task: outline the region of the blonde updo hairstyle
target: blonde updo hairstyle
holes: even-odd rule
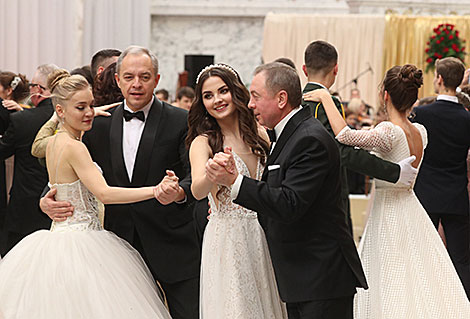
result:
[[[54,106],[60,105],[63,106],[73,95],[79,91],[86,89],[90,89],[90,85],[84,77],[80,75],[71,75],[67,70],[63,69],[59,69],[52,72],[48,77],[47,85],[51,93],[51,98]]]
[[[418,91],[423,83],[423,72],[415,66],[410,64],[408,64],[401,66],[395,66],[388,70],[382,84],[382,94],[387,91],[396,110],[402,113],[408,112],[416,101],[418,97]]]

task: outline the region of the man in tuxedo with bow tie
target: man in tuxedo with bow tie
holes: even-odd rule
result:
[[[189,166],[184,142],[187,131],[187,111],[172,106],[157,99],[152,93],[159,82],[158,61],[155,55],[146,48],[131,46],[122,53],[117,62],[116,80],[125,98],[124,102],[111,111],[112,116],[96,118],[92,129],[84,135],[83,139],[93,159],[102,168],[105,179],[110,186],[136,187],[157,185],[157,201],[150,200],[133,204],[119,205],[110,205],[106,206],[105,228],[112,231],[132,244],[141,254],[155,278],[163,288],[172,318],[199,318],[199,278],[200,250],[195,236],[192,212],[188,204],[191,200]],[[71,213],[53,214],[47,196],[42,201],[41,206],[46,213],[57,221]],[[177,185],[178,177],[183,178]],[[62,203],[54,202],[56,206]]]
[[[230,150],[217,154],[206,163],[206,173],[211,181],[229,187],[234,202],[258,213],[259,220],[265,231],[271,255],[280,295],[287,304],[289,318],[352,319],[353,299],[357,287],[367,288],[367,284],[351,233],[348,228],[345,209],[341,202],[340,183],[340,155],[336,143],[319,121],[313,118],[309,109],[300,107],[302,97],[299,77],[294,69],[280,63],[270,63],[257,68],[250,88],[251,98],[249,104],[260,124],[269,128],[272,141],[271,150],[261,182],[238,174]]]

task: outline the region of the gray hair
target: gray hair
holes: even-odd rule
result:
[[[46,82],[47,83],[48,76],[55,71],[60,69],[57,65],[53,64],[43,64],[37,67],[37,72],[43,81],[43,83],[47,86]]]
[[[128,55],[139,55],[143,54],[148,56],[151,60],[154,71],[155,76],[158,75],[158,60],[155,54],[148,49],[143,47],[137,46],[130,46],[124,50],[119,57],[116,66],[116,73],[120,74],[121,65],[124,58]]]
[[[302,95],[300,79],[295,69],[285,64],[278,62],[273,62],[258,66],[255,70],[254,74],[256,75],[264,71],[266,77],[265,84],[268,91],[273,95],[282,90],[287,91],[288,102],[292,108],[294,108],[301,105]]]

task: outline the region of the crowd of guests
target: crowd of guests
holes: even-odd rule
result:
[[[347,103],[329,92],[338,74],[338,55],[334,46],[321,40],[307,45],[303,69],[308,81],[302,93],[295,65],[285,57],[257,68],[248,91],[235,69],[225,64],[214,64],[200,71],[195,88],[179,87],[172,105],[167,90],[156,90],[159,78],[157,57],[147,49],[133,46],[123,51],[105,48],[94,55],[89,65],[67,72],[52,64],[39,65],[30,82],[22,74],[0,72],[0,160],[14,155],[15,165],[9,202],[0,195],[0,255],[5,257],[0,264],[0,285],[11,287],[15,272],[14,261],[22,260],[30,233],[69,221],[77,212],[64,195],[57,197],[57,187],[46,188],[52,172],[47,155],[60,156],[50,141],[64,146],[75,143],[67,158],[54,164],[86,184],[87,189],[107,205],[104,226],[129,243],[146,264],[127,257],[119,261],[120,265],[145,275],[135,279],[140,285],[152,276],[160,286],[145,286],[154,299],[142,308],[142,300],[133,300],[130,307],[139,310],[149,306],[159,318],[349,318],[400,318],[410,313],[436,319],[449,314],[470,314],[470,238],[468,194],[468,164],[470,124],[470,87],[463,63],[454,58],[437,61],[434,82],[436,100],[417,100],[423,72],[410,64],[389,69],[380,87],[380,107],[367,106],[355,87]],[[352,173],[380,180],[372,221],[359,252],[363,268],[353,242],[349,203]],[[384,220],[407,209],[413,212],[407,220],[418,228],[397,229],[394,219],[384,225]],[[19,301],[10,296],[24,294],[19,287],[0,303],[0,317],[5,310],[10,319]],[[397,259],[411,272],[424,267],[417,280],[405,279]],[[111,309],[113,302],[101,297],[90,309]],[[440,224],[444,227],[447,251],[434,229]],[[102,168],[104,180],[94,178],[92,160]],[[434,264],[428,268],[423,263],[431,250]],[[442,283],[452,284],[452,292],[442,293]],[[168,314],[160,304],[160,292],[169,308]],[[75,161],[74,155],[88,163],[87,169]],[[399,256],[400,245],[406,245],[407,256]],[[120,254],[121,242],[110,244]],[[6,195],[5,183],[0,183],[0,194]],[[110,255],[106,262],[117,262],[117,256]],[[450,129],[454,135],[450,143],[446,134]],[[213,215],[207,220],[210,199]],[[435,122],[442,119],[444,124],[435,128]],[[360,293],[352,307],[357,287]],[[414,230],[424,238],[412,237]],[[2,266],[10,272],[2,276]],[[74,153],[83,143],[86,147]],[[72,100],[77,93],[82,99]]]

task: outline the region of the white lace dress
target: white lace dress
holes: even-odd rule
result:
[[[450,258],[443,243],[429,217],[415,195],[412,187],[407,187],[400,183],[394,184],[383,181],[376,181],[376,191],[369,219],[359,247],[359,252],[369,286],[368,290],[359,289],[354,301],[354,319],[403,319],[407,318],[418,319],[431,319],[470,318],[470,304]],[[397,162],[411,155],[405,133],[400,127],[388,122],[382,122],[374,129],[366,131],[356,131],[345,128],[336,138],[342,143],[356,146],[372,151],[380,157],[391,162]],[[421,124],[414,124],[421,133],[424,148],[427,144],[427,132]]]
[[[74,207],[74,215],[63,222],[53,222],[50,231],[42,230],[27,236],[10,251],[0,262],[0,319],[98,319],[171,318],[160,299],[151,275],[138,252],[125,241],[110,232],[104,230],[98,216],[101,204],[95,197],[78,179],[75,183],[52,185],[57,188],[57,200],[69,201]]]
[[[230,198],[230,191],[226,187],[219,196],[218,207],[211,194],[208,195],[212,212],[205,231],[202,250],[200,312],[200,319],[229,319],[233,318],[248,319],[254,319],[287,318],[284,304],[280,300],[276,284],[272,265],[264,232],[258,221],[256,213],[233,203]],[[248,168],[238,155],[234,154],[235,163],[239,173],[245,176],[250,176]],[[259,160],[255,178],[260,179],[262,174],[262,167]]]

